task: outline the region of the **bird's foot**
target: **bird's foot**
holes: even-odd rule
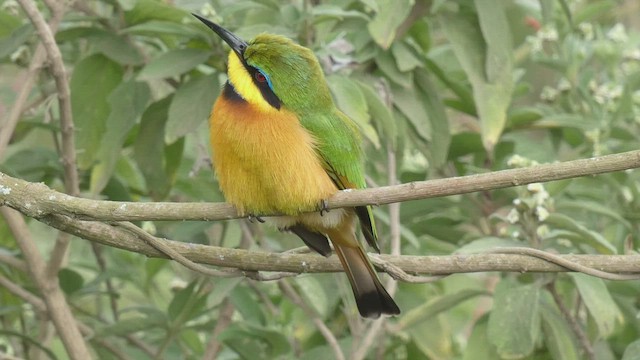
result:
[[[319,207],[319,211],[321,216],[324,216],[324,214],[329,212],[328,203],[329,202],[325,199],[322,199],[320,202]]]
[[[248,214],[248,218],[249,222],[254,223],[254,221],[258,221],[260,223],[265,223],[265,220],[259,216],[252,214]]]

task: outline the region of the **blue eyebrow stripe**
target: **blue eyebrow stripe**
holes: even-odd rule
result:
[[[261,68],[257,67],[255,67],[256,69],[262,73],[265,77],[267,81],[267,83],[269,87],[272,91],[274,91],[272,83],[269,76],[268,76],[266,72],[264,72]]]

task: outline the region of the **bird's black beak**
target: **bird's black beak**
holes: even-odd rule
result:
[[[192,15],[198,19],[211,29],[227,43],[231,48],[239,57],[244,64],[244,52],[248,46],[248,44],[237,36],[229,31],[214,23],[196,14],[192,13]]]

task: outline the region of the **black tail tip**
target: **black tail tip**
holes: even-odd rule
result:
[[[401,312],[399,307],[387,292],[383,288],[383,292],[378,291],[362,294],[356,297],[356,302],[360,315],[365,318],[378,319],[382,314],[393,316],[399,315]]]

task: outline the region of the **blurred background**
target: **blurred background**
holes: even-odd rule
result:
[[[315,51],[338,106],[358,124],[363,134],[368,184],[374,186],[481,173],[635,150],[640,136],[640,3],[633,0],[527,0],[511,1],[373,0],[329,1],[83,0],[66,2],[55,36],[69,74],[81,195],[85,198],[134,201],[223,202],[211,169],[206,119],[224,81],[228,47],[189,13],[197,13],[248,39],[262,32],[280,33]],[[453,275],[433,283],[390,285],[403,314],[371,323],[360,318],[344,274],[306,274],[273,282],[209,278],[193,273],[175,263],[74,239],[59,280],[75,316],[95,330],[90,342],[96,358],[239,359],[327,359],[341,356],[351,359],[638,359],[640,352],[640,283],[610,282],[580,274],[477,273]],[[639,173],[632,171],[377,207],[375,211],[383,252],[407,255],[447,255],[483,251],[499,246],[528,246],[565,254],[624,254],[637,252],[640,209]],[[0,172],[64,191],[57,92],[50,71],[44,68],[35,79],[16,126],[4,144]],[[212,222],[146,222],[137,224],[153,234],[184,242],[278,252],[302,246],[299,239],[261,224],[240,220]],[[7,119],[33,59],[39,37],[16,1],[0,1],[0,119]],[[0,285],[0,348],[7,354],[25,358],[37,342],[61,359],[67,356],[55,332],[42,333],[44,320],[19,298]],[[49,252],[57,235],[50,227],[31,219],[28,227],[44,254]],[[0,274],[28,290],[35,287],[27,274],[0,260]],[[0,221],[0,254],[19,259],[21,255],[5,223]],[[37,3],[47,21],[52,13],[44,2]],[[102,340],[117,346],[117,352],[99,344]]]

